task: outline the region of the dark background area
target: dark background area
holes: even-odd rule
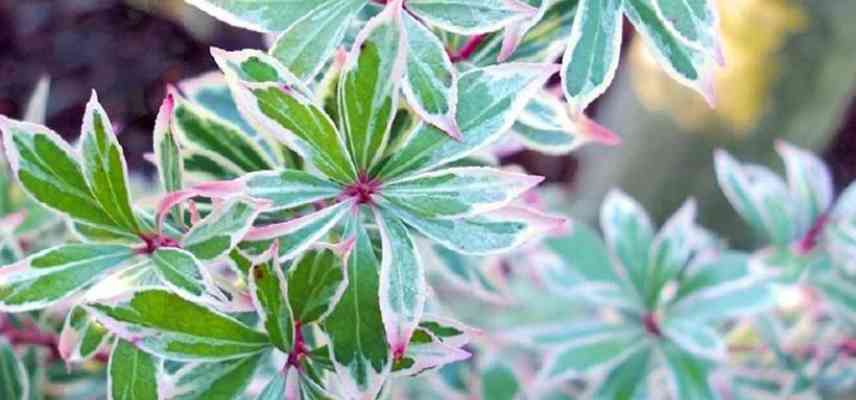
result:
[[[117,129],[131,168],[151,172],[141,156],[151,150],[151,132],[157,110],[167,85],[216,68],[209,54],[209,46],[231,49],[263,47],[262,35],[226,25],[183,5],[181,1],[60,0],[0,0],[0,114],[20,118],[30,93],[40,76],[50,75],[52,84],[46,124],[70,140],[78,135],[85,104],[94,87]],[[835,139],[824,154],[832,169],[839,188],[856,177],[856,106],[852,103]],[[522,164],[533,173],[546,176],[550,181],[572,183],[577,164],[572,157],[550,157],[526,151],[507,158],[507,162]],[[182,20],[203,21],[205,34],[190,31]]]

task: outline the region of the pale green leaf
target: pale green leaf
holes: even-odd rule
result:
[[[677,318],[700,321],[717,321],[729,318],[747,316],[766,310],[773,305],[773,300],[771,282],[762,275],[758,274],[750,274],[744,277],[718,285],[700,289],[686,296],[674,304],[670,314]]]
[[[608,145],[614,145],[620,143],[620,138],[612,132],[580,113],[572,113],[569,106],[552,94],[543,91],[529,102],[511,129],[517,138],[527,147],[542,153],[550,155],[565,155],[590,142],[596,142]]]
[[[719,37],[718,26],[717,4],[711,0],[655,0],[654,4],[657,12],[666,27],[684,42],[690,46],[703,51],[716,59],[720,64],[724,64],[724,59],[722,45]]]
[[[690,354],[672,345],[667,344],[661,347],[667,369],[669,380],[668,388],[671,396],[676,399],[686,399],[713,400],[717,398],[708,380],[712,367],[710,362],[697,358]]]
[[[282,169],[281,170],[256,172],[242,178],[246,187],[246,194],[256,199],[268,200],[271,204],[266,211],[272,211],[289,209],[324,200],[337,196],[342,192],[343,188],[335,183],[319,178],[300,170]]]
[[[788,186],[794,197],[800,225],[799,232],[808,232],[822,214],[826,213],[832,205],[834,194],[834,189],[831,172],[820,158],[805,150],[800,149],[785,142],[781,141],[776,143],[776,149],[784,161],[786,167]]]
[[[286,30],[296,22],[313,11],[320,8],[328,8],[339,0],[185,0],[218,19],[231,25],[261,32],[276,32]]]
[[[541,374],[542,382],[559,382],[597,371],[605,371],[611,369],[614,365],[638,350],[640,346],[644,346],[644,332],[638,329],[599,334],[581,338],[563,345],[555,350],[548,356]]]
[[[147,352],[161,356],[167,359],[191,361],[216,361],[246,357],[260,352],[270,347],[270,342],[267,336],[230,317],[208,308],[188,301],[171,292],[157,288],[147,288],[114,299],[110,304],[104,303],[87,304],[87,307],[106,328],[123,339],[131,341]]]
[[[113,349],[108,367],[108,391],[110,400],[159,400],[158,387],[159,361],[154,357],[142,351],[124,340],[118,340]]]
[[[98,350],[110,335],[105,328],[101,325],[83,308],[79,306],[75,306],[68,314],[61,332],[57,346],[60,355],[66,363],[79,362],[84,361],[95,355]]]
[[[291,352],[294,340],[296,326],[292,309],[288,302],[289,290],[286,279],[278,262],[270,261],[252,266],[249,275],[250,292],[263,325],[271,338],[271,342],[281,350],[287,353]]]
[[[406,4],[408,9],[421,19],[444,30],[460,34],[471,35],[495,31],[517,20],[533,16],[538,10],[519,0],[407,0]]]
[[[627,277],[639,295],[643,296],[646,291],[646,276],[648,268],[649,253],[654,237],[654,230],[652,222],[643,208],[634,200],[621,191],[614,190],[607,194],[601,209],[600,222],[604,237],[610,251],[616,257],[625,272]]]
[[[172,400],[228,400],[239,399],[245,393],[262,361],[266,360],[266,353],[262,353],[248,357],[216,363],[204,363],[195,365],[181,372],[175,384],[179,394],[174,397],[168,397]]]
[[[456,218],[476,215],[502,208],[542,181],[542,177],[528,175],[481,167],[463,167],[440,170],[391,181],[383,186],[382,194],[390,203],[426,218]]]
[[[568,47],[563,57],[562,81],[565,95],[569,103],[578,111],[582,111],[595,99],[603,94],[615,76],[621,51],[623,15],[621,8],[622,0],[581,0],[578,6]]]
[[[260,211],[258,206],[242,200],[232,200],[214,210],[214,211],[196,224],[184,237],[181,242],[181,247],[201,260],[211,260],[216,259],[226,254],[239,243],[252,226],[253,221]]]
[[[727,354],[727,349],[725,343],[716,330],[709,326],[694,320],[685,320],[677,318],[668,318],[662,324],[663,334],[684,350],[696,356],[716,362],[725,361]]]
[[[649,347],[644,347],[631,355],[615,368],[611,370],[598,389],[593,398],[599,400],[632,400],[638,398],[638,393],[642,391],[641,387],[645,386],[647,374],[650,370],[651,350]]]
[[[43,251],[13,265],[0,269],[0,309],[7,312],[17,312],[45,308],[74,294],[96,281],[103,273],[126,263],[135,256],[134,250],[125,246],[85,244],[69,244]]]
[[[183,296],[189,300],[198,302],[222,297],[208,269],[191,253],[177,248],[160,248],[151,255],[155,270],[164,284],[176,293]]]
[[[12,347],[5,339],[0,339],[0,398],[12,400],[25,400],[29,399],[30,387],[25,367],[19,359]]]
[[[332,311],[341,298],[348,284],[346,273],[346,267],[341,256],[332,249],[325,249],[321,249],[308,251],[291,263],[287,270],[288,290],[288,299],[294,312],[295,319],[304,325],[324,320]],[[344,244],[350,246],[353,242]]]
[[[161,189],[166,193],[174,192],[183,189],[183,176],[184,168],[179,146],[175,133],[173,125],[173,116],[175,101],[175,97],[169,94],[162,104],[156,119],[153,134],[153,143],[155,158],[157,162],[158,175],[160,179]]]

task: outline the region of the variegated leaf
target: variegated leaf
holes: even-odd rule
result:
[[[216,361],[246,357],[260,352],[270,347],[270,339],[265,335],[228,316],[203,306],[188,301],[168,291],[157,288],[147,288],[115,298],[109,303],[103,302],[87,304],[87,309],[110,331],[121,338],[134,343],[146,352],[159,355],[167,359],[189,361]]]
[[[653,239],[653,243],[649,252],[649,259],[645,279],[647,284],[645,296],[646,306],[654,307],[661,290],[666,283],[677,276],[690,261],[691,257],[702,251],[705,237],[701,233],[695,223],[697,207],[694,200],[688,200],[666,223]]]
[[[348,285],[346,266],[347,254],[338,254],[332,249],[322,248],[308,251],[291,263],[287,270],[288,290],[288,300],[294,312],[294,318],[303,325],[323,321],[333,310],[341,298]],[[342,251],[349,252],[353,242],[345,242]]]
[[[0,393],[3,399],[16,400],[28,400],[30,397],[30,387],[26,369],[24,365],[19,359],[12,347],[4,338],[0,338]]]
[[[763,311],[773,305],[771,282],[758,274],[750,274],[744,277],[714,286],[702,288],[688,295],[674,304],[670,315],[679,318],[698,321],[716,321],[739,316],[746,316]]]
[[[621,47],[623,14],[620,0],[581,0],[577,8],[576,15],[571,33],[570,42],[563,58],[562,81],[565,95],[568,101],[577,112],[581,112],[595,99],[603,94],[613,79],[617,70]]]
[[[676,38],[659,17],[651,0],[624,0],[623,5],[625,14],[645,41],[648,49],[663,69],[675,80],[699,92],[709,104],[713,105],[715,101],[713,84],[714,66],[707,54],[686,45]]]
[[[454,138],[460,139],[461,134],[456,121],[457,99],[457,73],[442,42],[426,27],[408,13],[403,13],[402,19],[407,41],[407,55],[406,76],[403,82],[403,91],[410,105],[422,119],[439,128]]]
[[[799,213],[800,232],[808,232],[821,216],[828,211],[832,205],[834,194],[834,190],[831,173],[821,159],[807,151],[800,149],[785,142],[781,141],[776,143],[776,149],[784,161],[786,169],[788,186],[796,201],[796,207]]]
[[[633,399],[638,398],[639,394],[644,393],[644,388],[646,385],[646,378],[651,369],[652,356],[653,350],[649,347],[645,346],[629,356],[617,366],[613,368],[602,382],[596,392],[593,398],[600,399]]]
[[[546,91],[542,91],[540,95],[533,98],[527,105],[511,129],[517,138],[527,147],[545,154],[554,155],[565,155],[588,143],[595,142],[610,146],[619,144],[621,140],[616,134],[580,113],[572,113],[568,105]]]
[[[289,209],[329,199],[338,195],[342,192],[343,188],[335,183],[319,178],[300,170],[282,169],[281,170],[256,172],[245,176],[242,179],[246,188],[247,195],[254,198],[269,201],[271,206],[265,211],[273,211]]]
[[[235,26],[261,32],[277,32],[286,30],[299,20],[313,11],[320,8],[328,8],[339,0],[287,0],[265,1],[231,0],[186,0],[186,1],[222,21]]]
[[[516,0],[407,0],[407,8],[421,19],[444,30],[460,34],[471,35],[495,31],[517,20],[533,16],[538,11],[524,2]]]
[[[685,43],[690,46],[705,52],[716,59],[721,64],[725,63],[718,27],[718,18],[715,1],[709,0],[655,0],[654,5],[658,14],[666,27]]]
[[[667,370],[669,392],[671,397],[677,399],[689,399],[712,400],[717,398],[708,379],[713,367],[710,362],[697,358],[673,345],[667,344],[661,347]]]
[[[504,207],[525,192],[531,189],[544,179],[540,177],[509,172],[491,168],[475,167],[462,167],[440,170],[391,181],[383,186],[382,191],[384,198],[394,205],[426,218],[456,218],[477,215]]]
[[[238,244],[251,227],[253,222],[260,211],[259,206],[239,199],[230,201],[218,208],[196,224],[183,238],[181,242],[181,247],[201,260],[213,260],[225,255]]]
[[[79,306],[75,306],[68,314],[61,332],[57,346],[60,355],[66,363],[74,363],[84,361],[95,355],[106,339],[110,337],[109,332],[101,325],[83,308]]]
[[[179,372],[174,384],[176,392],[174,396],[166,397],[172,400],[229,400],[241,398],[251,383],[257,370],[266,358],[266,353],[262,353],[251,356],[215,363],[202,363],[189,366]]]
[[[175,106],[175,99],[173,95],[168,94],[161,106],[156,120],[153,135],[153,144],[155,157],[162,190],[166,193],[177,191],[183,188],[183,176],[184,166],[181,157],[180,150],[173,126],[173,114]]]
[[[159,248],[151,256],[156,271],[162,282],[176,293],[192,301],[203,302],[222,297],[214,282],[213,278],[206,267],[191,253],[177,248],[176,248]]]
[[[614,190],[607,194],[601,209],[600,222],[606,242],[612,254],[616,256],[631,283],[639,295],[643,296],[646,291],[646,276],[648,268],[649,253],[654,237],[654,230],[652,222],[643,208],[634,200],[619,190]]]
[[[463,137],[459,142],[452,139],[435,127],[422,123],[412,131],[395,154],[383,163],[379,173],[380,178],[388,178],[430,170],[463,158],[494,142],[507,132],[525,106],[557,69],[556,65],[524,64],[510,63],[504,65],[471,70],[461,75],[458,81],[458,107],[456,117]]]
[[[0,310],[7,312],[19,312],[43,308],[62,300],[70,296],[96,281],[103,273],[126,263],[136,255],[133,249],[120,245],[70,244],[43,251],[13,265],[0,269]]]
[[[668,318],[662,324],[663,334],[675,343],[685,351],[702,358],[716,362],[720,362],[725,360],[727,355],[727,349],[724,341],[720,338],[720,334],[716,330],[711,327],[693,320],[685,320],[674,318]]]
[[[612,332],[597,334],[586,337],[580,338],[575,341],[567,343],[553,351],[546,361],[540,377],[542,383],[558,382],[585,374],[609,370],[622,360],[635,352],[642,346],[646,345],[644,341],[644,333],[641,329]]]
[[[300,328],[295,326],[294,314],[288,301],[289,291],[287,281],[277,260],[273,259],[267,262],[253,265],[249,274],[249,285],[252,298],[263,325],[270,336],[273,344],[283,352],[290,353],[294,342],[295,330]],[[276,245],[272,248],[276,253]]]
[[[108,391],[110,400],[158,400],[158,378],[160,361],[151,355],[144,352],[125,340],[118,340],[114,346],[108,367]]]

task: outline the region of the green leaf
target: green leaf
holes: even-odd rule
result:
[[[548,155],[565,155],[590,142],[596,142],[611,146],[620,143],[620,138],[612,132],[580,113],[573,114],[567,104],[548,92],[542,91],[539,95],[530,100],[512,128],[516,138],[529,148]]]
[[[85,244],[70,244],[42,251],[16,264],[0,269],[0,310],[7,312],[18,312],[45,308],[70,296],[95,282],[103,273],[126,263],[135,256],[134,250],[125,246]]]
[[[702,51],[716,58],[720,64],[724,64],[724,58],[717,25],[719,21],[716,10],[716,4],[710,0],[655,0],[654,4],[658,15],[666,27],[686,44]]]
[[[600,385],[596,393],[592,398],[600,400],[631,400],[636,399],[641,387],[645,386],[651,358],[652,350],[648,347],[644,347],[634,353],[610,371],[606,378]]]
[[[278,138],[290,148],[328,177],[342,183],[350,183],[356,179],[356,172],[352,163],[348,156],[343,138],[339,134],[333,121],[324,112],[321,106],[316,103],[299,87],[300,83],[295,76],[288,76],[286,83],[255,83],[231,79],[230,84],[239,106],[245,114],[250,116],[266,131]],[[237,55],[221,52],[215,54],[221,66]],[[280,74],[288,74],[284,70]]]
[[[286,380],[287,375],[281,372],[274,375],[274,377],[269,381],[256,400],[286,400]]]
[[[113,219],[104,211],[84,178],[83,171],[74,150],[54,132],[42,126],[13,120],[0,116],[0,127],[4,134],[4,145],[10,165],[22,188],[40,203],[56,211],[66,214],[73,219],[86,222],[92,225],[107,227],[116,227]]]
[[[829,302],[833,309],[837,311],[842,316],[853,323],[856,323],[856,283],[849,279],[837,274],[824,274],[826,275],[814,279],[813,282],[822,293],[825,300]]]
[[[83,157],[83,170],[94,196],[105,212],[113,221],[112,226],[119,227],[131,233],[140,233],[140,227],[131,205],[129,192],[125,158],[106,113],[98,102],[97,96],[93,90],[92,96],[87,104],[82,130],[81,145],[81,153]]]
[[[749,255],[740,252],[732,251],[724,251],[715,258],[701,263],[690,270],[686,277],[681,280],[675,298],[675,302],[689,295],[699,291],[747,277],[751,273],[749,265],[750,261]]]
[[[651,307],[655,306],[661,291],[667,282],[675,278],[688,264],[693,256],[705,250],[706,238],[700,228],[696,226],[695,221],[697,206],[693,200],[688,200],[666,223],[654,239],[649,255],[648,268],[646,276],[646,306]]]
[[[785,142],[781,141],[776,143],[776,149],[784,161],[786,167],[788,186],[796,202],[800,226],[798,232],[808,232],[820,217],[829,210],[832,205],[834,194],[834,190],[831,173],[821,159],[809,152],[798,148]]]
[[[562,228],[567,220],[550,216],[525,208],[511,206],[495,211],[471,217],[452,220],[446,219],[427,219],[381,202],[386,207],[408,225],[434,241],[452,250],[466,254],[481,255],[501,253],[515,248],[532,239]]]
[[[203,261],[216,259],[226,254],[237,245],[252,226],[253,222],[260,211],[257,205],[239,199],[230,201],[218,208],[194,226],[184,237],[181,242],[181,247]]]
[[[403,13],[402,18],[403,26],[406,33],[407,47],[407,55],[406,74],[402,87],[409,104],[422,119],[444,131],[452,137],[459,138],[460,134],[456,119],[457,99],[457,73],[442,42],[426,27],[408,13]]]
[[[562,79],[565,96],[574,109],[581,112],[595,99],[603,94],[615,76],[621,51],[623,16],[620,0],[581,0],[578,6],[570,38],[570,42],[563,57]]]
[[[225,75],[227,84],[232,87],[235,81],[253,83],[276,83],[282,85],[286,85],[291,89],[298,91],[301,95],[309,97],[312,93],[309,88],[275,58],[267,53],[253,49],[247,49],[236,51],[227,51],[217,48],[212,48],[211,53],[219,67]],[[236,92],[232,89],[232,96],[241,114],[251,122],[255,124],[254,119],[245,112],[245,108]]]
[[[415,329],[421,319],[427,297],[427,286],[423,264],[414,242],[407,228],[401,220],[388,212],[374,211],[382,243],[382,259],[380,271],[380,306],[387,340],[396,358],[405,352]]]
[[[634,329],[593,335],[585,337],[567,343],[555,350],[548,356],[541,374],[541,381],[545,383],[552,382],[559,382],[578,377],[582,374],[586,374],[609,369],[615,363],[633,354],[642,346],[646,346],[644,339],[645,333],[639,329]]]
[[[291,72],[301,80],[308,81],[315,77],[334,52],[342,40],[353,19],[366,4],[368,0],[340,0],[329,2],[322,7],[318,7],[308,13],[279,35],[270,50],[270,54],[278,59]]]
[[[718,285],[701,289],[690,294],[675,303],[670,311],[675,318],[680,318],[699,321],[716,321],[739,316],[746,316],[763,311],[773,305],[771,281],[762,275],[756,273]]]
[[[406,0],[407,9],[423,20],[444,30],[460,34],[471,35],[495,31],[517,20],[533,16],[537,10],[523,2],[516,0]]]
[[[4,339],[0,339],[0,393],[3,399],[16,400],[28,400],[30,391],[29,382],[25,368],[13,350],[12,346]]]
[[[646,276],[648,268],[649,253],[654,237],[654,230],[651,220],[643,208],[634,200],[619,190],[614,190],[607,194],[601,209],[600,222],[604,235],[605,240],[612,254],[616,256],[628,278],[639,295],[643,296],[646,291]]]
[[[124,297],[120,297],[110,304],[88,304],[87,307],[105,327],[121,338],[132,341],[146,351],[168,359],[192,361],[217,361],[244,357],[255,354],[269,348],[270,342],[267,336],[225,315],[203,306],[195,304],[163,289],[151,288],[137,291]]]
[[[456,118],[462,133],[462,139],[457,142],[435,127],[423,123],[414,128],[397,152],[382,164],[379,173],[379,178],[390,178],[430,170],[463,158],[493,143],[509,130],[517,117],[529,101],[557,69],[555,65],[509,63],[498,66],[470,70],[461,75],[458,81],[458,96]]]
[[[624,0],[623,5],[625,13],[645,42],[650,52],[665,71],[675,80],[699,92],[710,105],[714,103],[713,83],[714,73],[713,64],[707,55],[702,52],[684,44],[672,34],[657,14],[652,0]]]
[[[192,253],[176,248],[162,248],[155,251],[151,256],[156,272],[166,286],[176,293],[192,301],[201,302],[222,296],[216,286],[212,276],[208,271]]]
[[[172,94],[168,94],[161,106],[156,120],[153,133],[154,151],[162,190],[166,193],[174,192],[183,189],[183,174],[184,170],[178,142],[173,127],[173,115],[175,102],[175,98]]]
[[[66,363],[82,362],[94,356],[98,350],[110,335],[108,331],[101,325],[83,308],[79,306],[75,306],[68,314],[61,332],[57,346],[60,355]]]
[[[284,352],[291,353],[294,342],[295,328],[294,314],[288,301],[290,288],[281,268],[275,260],[255,265],[250,269],[249,278],[250,292],[263,325],[270,336],[272,343]]]
[[[463,167],[440,170],[391,181],[383,186],[382,194],[390,203],[426,218],[454,218],[478,215],[504,207],[542,181],[542,177],[528,175],[481,167]]]
[[[346,273],[346,267],[341,256],[332,249],[319,249],[305,252],[302,256],[292,262],[287,271],[288,289],[288,299],[294,312],[295,319],[304,325],[324,320],[332,311],[341,298],[348,285]],[[346,242],[344,251],[350,251],[347,247],[352,246],[353,242]]]
[[[689,399],[712,400],[717,398],[708,380],[708,376],[712,368],[709,362],[697,358],[690,354],[671,345],[667,344],[661,347],[664,356],[670,382],[668,386],[672,398],[679,399]]]
[[[432,369],[437,369],[449,364],[467,359],[472,355],[461,348],[469,344],[472,329],[464,327],[459,323],[447,320],[443,320],[428,316],[423,318],[414,332],[406,351],[394,364],[393,371],[396,376],[413,376]]]
[[[241,398],[250,384],[258,368],[266,358],[266,352],[247,357],[215,363],[204,363],[192,365],[183,370],[179,371],[176,381],[176,391],[180,393],[169,399],[174,400],[229,400]]]
[[[716,362],[724,361],[727,356],[727,351],[725,343],[716,330],[706,325],[694,320],[685,320],[677,318],[667,318],[662,324],[663,334],[684,350],[698,357],[704,358]]]
[[[287,0],[265,1],[231,0],[185,0],[189,3],[228,24],[247,29],[263,32],[276,32],[286,30],[296,22],[316,9],[327,8],[339,0]]]
[[[175,94],[175,105],[173,115],[173,126],[183,151],[188,154],[203,156],[217,163],[224,169],[245,173],[273,169],[277,164],[253,138],[242,129],[225,119],[201,107],[194,104]]]
[[[341,186],[299,170],[282,169],[275,171],[263,171],[250,174],[242,178],[246,187],[247,195],[257,199],[267,200],[271,203],[267,211],[276,211],[294,208],[328,199],[338,195],[344,190]]]
[[[385,8],[383,12],[368,22],[359,34],[342,72],[339,89],[339,96],[341,116],[350,152],[358,171],[368,171],[382,156],[387,144],[390,130],[398,105],[399,85],[405,70],[407,49],[401,19],[401,0],[397,0]]]
[[[348,260],[348,286],[343,296],[323,325],[330,338],[331,351],[336,373],[343,387],[350,397],[373,398],[379,392],[391,365],[391,358],[384,335],[384,327],[379,302],[379,274],[380,264],[364,226],[352,220],[347,231],[356,238],[356,244]]]
[[[484,260],[478,257],[463,255],[439,245],[432,245],[431,249],[436,257],[435,261],[428,263],[436,267],[431,273],[438,273],[443,279],[443,284],[486,302],[503,304],[508,302],[508,294],[504,292],[503,288],[490,277],[481,269]]]
[[[481,394],[483,399],[502,400],[511,400],[516,399],[522,389],[520,381],[512,368],[502,361],[494,361],[483,370],[481,378]]]
[[[109,400],[159,400],[158,387],[159,361],[152,356],[138,349],[134,345],[123,340],[118,340],[113,349],[108,367],[108,386]]]

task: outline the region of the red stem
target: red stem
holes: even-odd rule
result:
[[[475,52],[478,48],[484,41],[486,39],[486,35],[481,34],[470,37],[467,42],[456,51],[449,54],[450,58],[453,63],[468,60]]]

